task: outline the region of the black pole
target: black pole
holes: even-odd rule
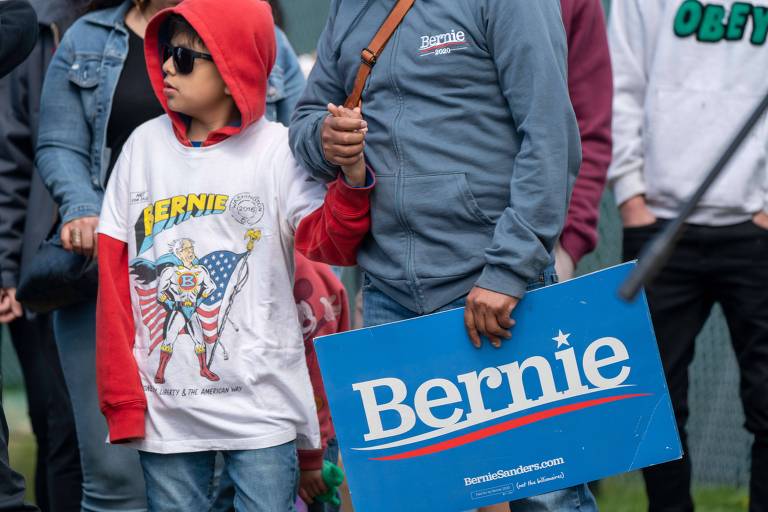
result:
[[[686,221],[695,210],[706,193],[740,147],[743,142],[768,108],[768,94],[767,94],[751,115],[697,190],[684,205],[676,219],[665,227],[644,249],[637,266],[620,287],[619,294],[625,301],[631,301],[636,297],[642,287],[653,281],[668,260],[676,244],[686,227]]]

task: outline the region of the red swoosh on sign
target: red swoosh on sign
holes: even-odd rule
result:
[[[368,459],[379,461],[402,460],[437,453],[475,442],[514,429],[568,413],[618,401],[651,395],[646,392],[645,394],[631,394],[602,398],[554,408],[517,418],[448,440],[414,450],[388,456]]]

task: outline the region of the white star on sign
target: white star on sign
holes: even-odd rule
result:
[[[558,335],[559,336],[552,338],[552,340],[557,342],[557,349],[560,349],[562,345],[569,346],[571,345],[568,341],[568,337],[571,335],[569,334],[565,334],[561,331],[563,330],[558,330]]]

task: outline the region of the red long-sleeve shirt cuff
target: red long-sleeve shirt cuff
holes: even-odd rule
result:
[[[315,450],[298,450],[299,466],[302,471],[321,470],[323,467],[323,460],[324,450],[320,449]]]
[[[594,250],[596,242],[585,239],[584,236],[578,233],[574,227],[570,229],[567,225],[561,236],[560,242],[564,250],[571,258],[574,264],[578,264],[583,257]]]
[[[96,321],[96,360],[97,386],[101,410],[107,419],[111,442],[118,443],[145,437],[144,422],[147,403],[134,353],[135,332],[130,295],[128,256],[127,244],[104,234],[99,234],[98,240],[99,254],[99,286]]]
[[[347,183],[342,174],[340,174],[336,181],[336,187],[338,195],[338,201],[334,201],[334,210],[349,216],[357,217],[367,212],[369,208],[369,196],[376,183],[376,176],[374,171],[368,165],[366,168],[367,175],[365,187],[353,187]]]
[[[146,406],[142,403],[138,403],[119,407],[109,408],[104,411],[105,416],[107,420],[110,438],[110,442],[114,444],[124,443],[136,439],[143,439],[145,436],[145,422]]]
[[[370,195],[376,183],[374,172],[367,166],[369,180],[366,187],[351,187],[340,177],[330,185],[323,205],[303,219],[297,229],[295,240],[297,250],[312,260],[333,265],[350,266],[356,263],[357,250],[370,229]]]

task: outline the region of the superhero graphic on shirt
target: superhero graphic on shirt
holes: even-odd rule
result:
[[[199,360],[200,368],[200,375],[211,381],[218,381],[219,377],[207,368],[206,347],[203,331],[204,311],[198,309],[204,300],[208,298],[217,288],[205,265],[195,264],[196,258],[193,241],[189,239],[181,239],[174,242],[173,253],[181,260],[182,264],[164,269],[160,276],[157,291],[157,301],[165,306],[169,312],[165,323],[164,342],[161,346],[160,362],[155,378],[155,382],[161,384],[165,382],[164,374],[179,335],[183,333],[188,335],[194,343],[194,350]]]
[[[199,364],[200,376],[210,381],[220,381],[219,376],[210,369],[217,348],[221,347],[225,361],[229,356],[220,339],[234,300],[248,279],[248,268],[247,259],[262,234],[257,230],[249,230],[245,237],[248,241],[246,252],[238,254],[228,251],[216,251],[198,259],[195,248],[195,242],[189,238],[176,239],[169,245],[169,253],[154,262],[139,258],[130,262],[131,274],[137,283],[145,286],[136,286],[141,308],[142,321],[149,330],[151,342],[149,349],[150,355],[159,344],[160,354],[157,371],[154,379],[157,384],[164,384],[166,380],[166,371],[174,351],[177,340],[182,337],[190,339]]]

